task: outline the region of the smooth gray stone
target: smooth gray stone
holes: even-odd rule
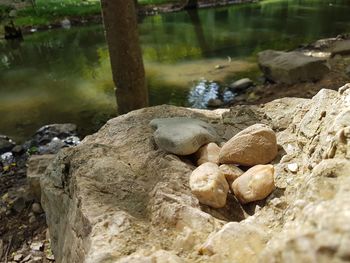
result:
[[[203,121],[196,119],[188,118],[177,117],[173,118],[154,119],[150,123],[151,127],[155,129],[154,136],[155,141],[159,148],[168,152],[178,155],[189,155],[194,153],[202,146],[208,143],[218,141],[218,136],[214,128],[209,124]]]

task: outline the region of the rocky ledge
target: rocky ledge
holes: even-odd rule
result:
[[[239,106],[229,109],[212,111],[188,109],[170,106],[160,106],[138,110],[111,120],[95,134],[86,137],[79,146],[61,150],[47,170],[45,176],[41,178],[42,201],[50,231],[53,251],[57,262],[268,262],[344,262],[350,260],[350,186],[350,84],[337,91],[321,90],[313,99],[284,98],[259,106]],[[202,138],[210,138],[215,133],[217,145],[206,146],[220,155],[219,143],[241,144],[241,139],[235,142],[230,139],[248,127],[258,123],[271,127],[276,135],[278,147],[276,159],[266,158],[270,163],[261,172],[270,174],[274,170],[274,190],[268,197],[260,201],[240,202],[232,195],[228,195],[224,208],[214,208],[200,203],[190,190],[190,177],[197,165],[208,165],[197,158],[196,154],[188,155],[187,149],[178,156],[167,152],[158,147],[158,143],[163,140],[161,136],[154,136],[154,127],[170,128],[156,120],[149,124],[153,119],[186,117],[201,120],[203,129],[209,125],[215,129]],[[216,162],[223,157],[207,156]],[[249,170],[249,177],[257,172]],[[237,178],[243,173],[238,170]]]

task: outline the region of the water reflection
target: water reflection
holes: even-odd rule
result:
[[[190,91],[188,95],[188,103],[189,101],[191,107],[196,108],[206,108],[209,100],[218,98],[220,86],[217,83],[203,79],[199,81],[195,84],[195,85]]]
[[[328,5],[329,1],[317,0],[267,0],[256,4],[233,6],[221,8],[200,10],[196,13],[181,12],[145,18],[139,28],[149,87],[151,105],[166,104],[204,108],[210,98],[218,97],[226,103],[236,95],[225,89],[225,83],[243,77],[253,77],[246,72],[251,72],[256,53],[264,49],[287,49],[294,48],[303,43],[349,31],[350,1],[346,0],[333,1],[333,6]],[[26,35],[24,42],[0,42],[0,133],[6,134],[18,140],[22,140],[29,136],[39,127],[45,124],[57,122],[74,122],[89,133],[95,130],[110,117],[115,116],[116,109],[110,65],[102,25],[64,30],[56,30]],[[214,69],[216,65],[225,66],[219,70]],[[232,57],[232,62],[227,62],[227,56]]]

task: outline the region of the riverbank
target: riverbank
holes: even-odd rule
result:
[[[1,22],[1,18],[5,21],[13,20],[15,25],[20,27],[23,33],[27,33],[52,29],[56,28],[86,25],[91,24],[102,23],[101,10],[99,1],[88,1],[75,4],[57,3],[54,4],[49,2],[42,5],[38,5],[34,6],[22,4],[20,5],[2,5],[0,0],[0,24]],[[140,1],[138,7],[138,14],[140,21],[144,17],[165,13],[178,12],[183,10],[183,4],[175,3],[171,1],[160,1],[155,4],[151,1]],[[198,8],[210,8],[218,6],[224,6],[236,4],[242,4],[258,2],[260,0],[223,0],[219,1],[207,0],[198,0]]]

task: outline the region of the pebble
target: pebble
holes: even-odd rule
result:
[[[197,164],[198,166],[207,162],[210,162],[218,164],[219,162],[219,153],[221,148],[215,143],[209,143],[209,144],[202,146],[195,154],[195,155],[197,159]]]
[[[38,203],[33,203],[32,206],[32,210],[35,214],[39,214],[43,213],[43,211],[41,205]]]
[[[16,254],[15,256],[14,254],[13,260],[17,262],[21,261],[23,258],[23,254]]]
[[[43,248],[43,242],[32,242],[30,246],[31,249],[35,251],[41,251]]]
[[[195,169],[192,173],[190,177],[190,187],[192,192],[198,199],[200,203],[205,204],[211,207],[216,208],[220,208],[225,206],[228,192],[229,190],[229,186],[223,173],[219,170],[219,166],[216,164],[207,162],[201,165]]]
[[[238,80],[232,83],[230,86],[231,89],[245,89],[253,85],[253,81],[248,78],[244,78],[239,80]]]
[[[227,181],[229,185],[230,187],[234,181],[240,176],[244,173],[241,169],[234,165],[230,164],[224,164],[219,166],[220,171],[224,174]]]
[[[297,172],[299,168],[297,163],[291,163],[287,165],[288,168],[291,172],[296,173]]]
[[[221,149],[219,156],[219,162],[222,164],[237,164],[245,166],[252,166],[260,164],[266,164],[274,160],[278,152],[276,135],[272,129],[267,126],[263,124],[255,124],[238,133],[227,142],[224,145]]]
[[[251,202],[265,199],[275,188],[274,179],[274,169],[273,165],[256,165],[247,171],[233,182],[232,187],[234,194],[240,202],[244,204]]]
[[[35,216],[33,215],[34,216],[30,216],[29,219],[29,223],[32,224],[36,222],[37,221]]]

